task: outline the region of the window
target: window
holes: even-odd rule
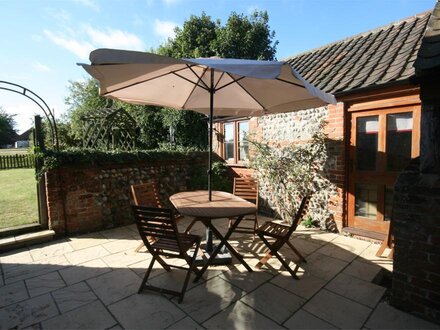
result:
[[[249,155],[249,144],[248,140],[249,126],[249,121],[238,121],[236,122],[232,122],[224,123],[223,127],[224,131],[223,156],[225,160],[229,163],[244,163],[248,161]]]

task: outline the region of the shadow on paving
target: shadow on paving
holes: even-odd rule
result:
[[[381,269],[392,267],[391,260],[374,257],[379,245],[317,230],[303,229],[298,230],[291,241],[306,257],[307,263],[301,263],[298,273],[299,280],[293,279],[276,258],[272,258],[266,266],[259,270],[255,266],[266,250],[261,242],[246,235],[234,235],[230,241],[255,271],[250,274],[236,259],[229,265],[210,267],[198,283],[191,281],[182,304],[177,304],[177,298],[147,291],[136,294],[151,257],[143,248],[138,254],[134,251],[140,243],[136,228],[132,225],[80,236],[62,239],[49,243],[0,254],[1,277],[0,282],[0,329],[29,327],[38,329],[121,328],[183,329],[194,328],[248,329],[269,328],[397,328],[403,325],[407,328],[433,328],[432,324],[396,310],[381,300],[386,289],[371,282]],[[172,269],[168,274],[156,263],[149,281],[154,285],[180,290],[185,275],[184,271]],[[280,251],[291,264],[298,262],[296,257],[287,247]],[[202,235],[205,229],[198,227],[194,231]]]

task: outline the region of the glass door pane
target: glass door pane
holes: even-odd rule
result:
[[[377,185],[369,184],[355,184],[355,216],[359,216],[376,220],[377,212]]]
[[[225,160],[234,160],[234,124],[232,123],[227,123],[225,124],[224,125],[224,146]]]
[[[248,136],[249,126],[248,122],[239,122],[238,125],[239,134],[238,135],[238,160],[241,161],[247,161],[248,159],[248,147],[249,149],[248,142]]]
[[[376,162],[378,146],[379,118],[378,116],[370,116],[366,117],[361,117],[357,118],[356,123],[356,170],[365,170],[372,171],[376,170]]]
[[[390,114],[387,115],[387,131],[386,146],[387,168],[388,171],[400,171],[407,166],[411,158],[413,118],[411,111],[406,113]]]

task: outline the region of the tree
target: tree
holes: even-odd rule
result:
[[[0,106],[0,146],[5,145],[12,144],[17,134],[14,128],[16,124],[14,118],[15,115],[11,115],[7,113]]]
[[[212,56],[270,60],[274,59],[278,41],[274,42],[275,32],[270,31],[267,12],[255,12],[249,17],[232,13],[224,27],[219,20],[214,21],[203,12],[200,16],[193,15],[184,23],[182,28],[175,28],[175,37],[171,38],[157,49],[158,54],[179,58],[185,58],[208,57]],[[141,147],[149,149],[158,147],[169,142],[170,131],[174,131],[174,144],[178,146],[202,149],[207,149],[207,123],[205,115],[193,112],[138,105],[132,105],[118,101],[104,98],[100,96],[98,82],[93,79],[83,81],[70,81],[69,94],[65,101],[69,108],[67,118],[71,126],[71,136],[79,146],[81,141],[83,125],[81,117],[98,108],[123,108],[133,116],[138,124],[141,132],[140,137]]]
[[[213,21],[211,17],[202,12],[200,17],[193,15],[185,22],[182,28],[175,28],[175,37],[170,39],[158,48],[157,53],[168,56],[179,58],[191,58],[216,56],[224,58],[236,58],[270,60],[274,60],[278,41],[273,41],[276,32],[270,30],[268,22],[269,18],[267,12],[255,12],[249,17],[232,12],[225,26],[221,26],[220,20]],[[169,127],[173,127],[176,133],[176,144],[187,146],[206,147],[207,139],[207,130],[206,117],[201,114],[189,112],[178,112],[169,108],[166,112],[164,123]]]
[[[225,26],[220,28],[217,33],[217,38],[215,42],[217,55],[221,57],[228,58],[254,59],[263,60],[274,60],[278,41],[273,41],[276,32],[271,31],[268,23],[269,19],[268,15],[266,11],[262,12],[255,11],[249,17],[232,12]]]

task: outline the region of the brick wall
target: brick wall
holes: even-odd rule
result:
[[[427,319],[440,323],[440,198],[440,174],[420,174],[418,160],[417,158],[407,169],[400,174],[395,186],[393,227],[395,246],[391,303],[397,307]]]
[[[132,223],[130,207],[130,185],[133,184],[155,180],[159,182],[160,193],[165,206],[169,196],[175,192],[189,190],[191,174],[198,165],[206,166],[207,159],[201,157],[200,159],[191,159],[170,163],[143,163],[81,168],[83,167],[65,167],[46,173],[46,190],[49,228],[54,230],[57,235],[81,233],[119,226],[125,224]]]

